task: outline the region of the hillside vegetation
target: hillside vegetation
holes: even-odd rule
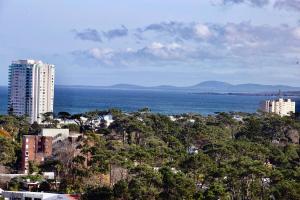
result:
[[[82,132],[84,136],[76,141],[76,145],[64,145],[63,150],[42,165],[32,170],[38,172],[53,170],[57,173],[56,177],[61,183],[59,188],[48,188],[46,182],[42,191],[54,191],[83,194],[82,199],[110,199],[114,200],[147,199],[260,199],[300,199],[300,152],[299,143],[300,121],[289,117],[280,117],[275,115],[235,113],[221,113],[211,116],[204,116],[193,114],[185,114],[172,117],[159,114],[151,113],[147,108],[133,113],[124,113],[118,110],[113,109],[108,111],[97,111],[81,114],[65,116],[76,120],[77,124],[69,127],[74,131]],[[9,116],[0,116],[0,125],[15,138],[15,142],[9,138],[0,136],[0,164],[9,167],[13,170],[18,164],[19,151],[22,134],[30,133],[35,134],[41,127],[26,124],[25,120]],[[107,127],[103,120],[97,127],[92,122],[107,113],[112,114],[114,122]],[[87,121],[83,122],[81,116],[87,117]],[[56,126],[56,123],[51,124],[47,126]]]

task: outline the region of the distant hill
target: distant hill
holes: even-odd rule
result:
[[[193,90],[195,92],[218,92],[222,93],[227,92],[233,92],[232,87],[233,89],[234,85],[224,82],[214,81],[205,81],[207,82],[202,82],[196,85],[184,88],[187,90]]]
[[[146,89],[145,87],[136,85],[124,84],[116,84],[118,85],[108,86],[106,87],[108,88],[123,89]]]
[[[206,81],[195,85],[186,87],[177,87],[173,86],[165,85],[150,87],[142,86],[127,84],[120,84],[109,86],[66,86],[69,87],[81,87],[79,88],[86,87],[90,88],[109,89],[132,90],[146,90],[167,91],[181,91],[197,93],[246,93],[244,94],[251,93],[278,93],[279,91],[286,92],[300,92],[300,87],[295,87],[284,85],[272,85],[250,84],[252,83],[246,84],[241,84],[235,85],[224,82],[216,81]]]
[[[188,90],[192,90],[196,92],[205,92],[226,93],[270,93],[279,92],[279,90],[284,91],[300,91],[300,87],[294,87],[283,85],[271,85],[251,84],[241,84],[235,85],[224,82],[212,81],[206,81],[193,86],[185,88]]]

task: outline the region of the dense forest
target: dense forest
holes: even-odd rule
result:
[[[41,184],[40,191],[47,191],[82,194],[82,200],[105,199],[111,200],[152,199],[230,199],[234,200],[267,199],[300,199],[300,150],[299,146],[300,126],[300,121],[294,117],[280,117],[276,115],[261,113],[254,114],[238,113],[218,113],[208,116],[203,116],[196,114],[186,114],[170,116],[153,113],[148,109],[144,109],[131,113],[125,113],[115,109],[105,111],[96,111],[74,115],[64,112],[58,113],[58,117],[64,120],[73,119],[77,124],[63,125],[62,128],[68,128],[72,131],[83,133],[75,143],[67,143],[56,149],[53,158],[46,160],[42,165],[30,164],[31,178],[39,179],[42,171],[56,171],[55,181],[59,180],[60,184],[53,188],[49,180]],[[28,125],[25,117],[5,116],[0,116],[0,170],[12,172],[18,168],[20,161],[20,154],[22,135],[27,134],[37,134],[42,127],[38,124]],[[10,180],[7,189],[14,190],[20,189],[20,178]],[[59,126],[58,122],[51,117],[44,116],[48,127],[55,127]],[[103,118],[107,114],[111,114],[114,120],[108,127]],[[96,125],[92,122],[101,118],[101,123]],[[83,122],[82,117],[88,119]]]

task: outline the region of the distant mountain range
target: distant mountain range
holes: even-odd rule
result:
[[[224,82],[214,81],[206,81],[200,83],[196,85],[185,87],[180,87],[165,85],[150,87],[126,84],[119,84],[111,86],[67,86],[70,87],[87,87],[104,89],[108,89],[131,90],[145,90],[168,91],[182,91],[194,93],[246,93],[244,94],[251,93],[262,93],[267,94],[278,93],[279,91],[286,92],[300,92],[300,87],[295,87],[284,85],[272,85],[250,84],[241,84],[235,85]]]

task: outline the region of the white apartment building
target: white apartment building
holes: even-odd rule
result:
[[[47,128],[43,128],[41,131],[40,136],[48,137],[52,137],[52,143],[56,143],[58,141],[62,141],[68,138],[70,135],[69,129],[55,129]]]
[[[263,111],[270,113],[274,113],[279,115],[282,116],[290,116],[291,113],[295,113],[295,106],[296,108],[295,102],[294,102],[290,99],[286,99],[280,98],[276,100],[269,100],[265,101],[263,108]]]
[[[79,195],[72,195],[62,194],[50,193],[36,192],[18,191],[3,191],[2,194],[4,200],[79,200]]]
[[[19,116],[26,115],[29,117],[31,123],[35,122],[41,123],[42,119],[42,114],[48,112],[53,112],[54,92],[55,66],[50,64],[46,64],[41,61],[31,60],[19,60],[17,61],[13,61],[9,68],[9,87],[8,112]]]

